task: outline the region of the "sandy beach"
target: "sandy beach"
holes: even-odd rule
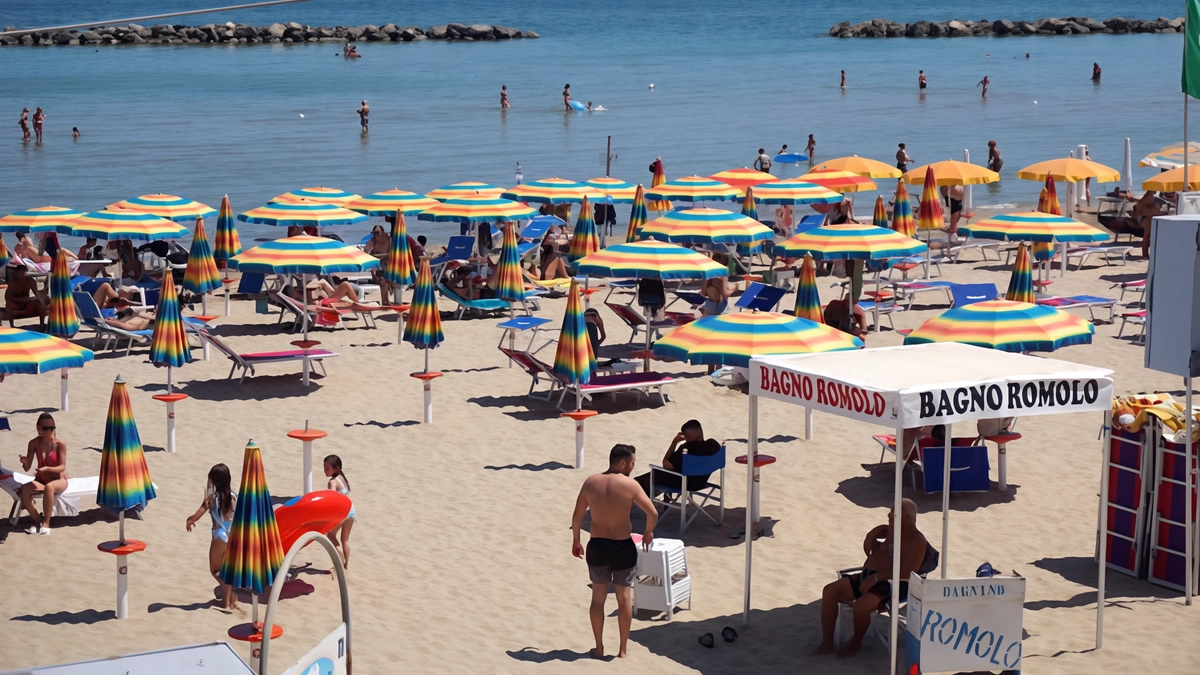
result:
[[[801,409],[763,399],[760,450],[779,458],[764,470],[762,506],[771,536],[756,540],[752,625],[741,626],[744,541],[728,538],[744,523],[745,473],[731,461],[725,477],[729,507],[721,527],[698,519],[684,536],[695,594],[691,612],[635,618],[628,660],[620,664],[591,661],[586,567],[570,555],[570,513],[582,479],[605,468],[608,449],[619,441],[639,448],[637,474],[658,461],[681,422],[694,417],[734,455],[745,453],[747,396],[709,383],[701,366],[659,362],[655,369],[680,376],[667,405],[627,395],[594,403],[600,414],[587,422],[586,468],[573,469],[573,425],[548,404],[525,397],[529,378],[498,352],[496,320],[443,321],[447,340],[432,355],[432,366],[446,374],[434,383],[434,424],[421,424],[421,387],[408,374],[421,368],[421,352],[397,342],[394,319],[383,319],[374,331],[360,325],[313,335],[339,355],[306,391],[294,365],[267,365],[242,386],[225,379],[230,364],[218,353],[177,370],[176,383],[190,398],[177,405],[178,453],[165,453],[166,414],[152,395],[165,390],[165,372],[149,365],[143,348],[126,358],[106,352],[71,377],[71,410],[57,412],[59,375],[11,376],[0,387],[13,430],[0,434],[0,464],[12,471],[41,411],[52,411],[69,451],[69,475],[96,475],[110,385],[118,374],[129,382],[134,411],[158,496],[127,530],[149,547],[130,561],[130,619],[114,620],[114,563],[95,546],[116,536],[117,524],[94,509],[60,521],[46,538],[0,524],[0,580],[5,637],[0,643],[0,667],[34,666],[225,639],[226,629],[249,618],[249,601],[231,615],[213,607],[215,584],[207,573],[208,517],[189,535],[183,523],[202,501],[206,472],[217,461],[230,465],[236,485],[248,439],[260,445],[273,498],[301,493],[301,449],[286,433],[307,423],[330,434],[316,445],[315,455],[340,454],[357,510],[349,570],[356,672],[473,673],[599,672],[655,673],[886,672],[886,650],[873,639],[850,661],[803,656],[818,641],[820,591],[837,569],[860,564],[862,533],[884,521],[893,496],[891,458],[880,465],[871,425],[816,414],[814,440],[804,442]],[[1174,637],[1200,630],[1200,613],[1183,605],[1182,594],[1110,572],[1104,648],[1093,651],[1097,567],[1093,562],[1101,457],[1094,414],[1021,419],[1023,439],[1010,446],[1009,490],[951,496],[950,575],[970,575],[981,562],[1027,577],[1025,671],[1033,673],[1195,672],[1194,654]],[[287,631],[272,647],[273,673],[282,671],[337,625],[337,588],[322,550],[304,550],[276,619]],[[1178,379],[1142,368],[1142,348],[1115,338],[1119,321],[1098,325],[1093,343],[1058,350],[1055,357],[1114,369],[1115,392],[1181,392]],[[240,352],[282,349],[293,339],[250,302],[234,302],[233,316],[216,320],[217,332]],[[1145,275],[1135,249],[1127,266],[1090,265],[1053,281],[1057,294],[1111,294],[1111,284]],[[972,251],[961,264],[942,266],[948,280],[1008,285],[1009,269]],[[905,486],[920,507],[919,527],[931,541],[941,542],[940,495],[916,495]],[[920,305],[894,317],[897,328],[914,328],[943,308]],[[728,624],[738,629],[738,641],[706,650],[695,640]],[[600,301],[594,297],[608,327],[608,346],[626,340],[629,332]],[[899,345],[902,336],[888,329],[868,337],[868,346]],[[565,300],[548,300],[539,312],[559,325]],[[676,538],[678,522],[673,514],[658,525],[657,536]],[[608,619],[605,642],[616,652],[616,620]],[[826,278],[820,278],[823,302],[834,296]]]

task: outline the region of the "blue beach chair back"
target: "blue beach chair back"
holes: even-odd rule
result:
[[[787,289],[764,285],[754,281],[736,302],[735,306],[749,310],[753,310],[769,312],[774,310],[786,293]]]
[[[954,307],[959,307],[983,301],[996,300],[998,293],[995,284],[957,284],[951,287],[951,291]]]

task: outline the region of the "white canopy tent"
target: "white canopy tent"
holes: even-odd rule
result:
[[[758,444],[758,403],[761,396],[895,429],[898,447],[905,429],[986,419],[1094,411],[1103,413],[1104,445],[1107,449],[1113,384],[1110,370],[1063,361],[1004,352],[957,343],[928,344],[788,356],[752,358],[749,365],[750,392],[747,467],[753,466]],[[746,537],[744,622],[749,622],[753,537]],[[949,489],[943,489],[942,577],[946,578],[948,562]],[[894,487],[894,511],[901,511],[903,465],[906,453],[897,448]],[[1101,647],[1105,565],[1099,565],[1096,648]],[[892,611],[890,635],[892,675],[896,674],[898,611]],[[892,578],[900,575],[900,547],[894,547]],[[1107,509],[1099,508],[1099,532],[1106,530]],[[891,607],[898,607],[899,583],[892,583]],[[949,486],[950,460],[946,460],[942,486]],[[950,457],[952,431],[946,428],[946,458]],[[1107,494],[1108,473],[1103,471],[1101,495]],[[747,495],[752,491],[752,472],[748,472]],[[746,531],[752,532],[748,508]]]

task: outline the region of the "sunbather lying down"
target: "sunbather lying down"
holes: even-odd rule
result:
[[[379,309],[379,305],[368,305],[360,303],[360,299],[356,290],[349,281],[343,281],[335,287],[323,279],[316,279],[306,286],[306,298],[302,298],[299,288],[291,285],[285,286],[283,292],[288,296],[296,300],[303,300],[308,305],[319,305],[339,307],[348,307],[352,309]],[[340,299],[346,302],[339,303]]]
[[[117,312],[114,318],[108,319],[105,322],[110,326],[124,330],[130,331],[145,330],[153,327],[154,319],[154,314],[150,312],[138,312],[128,307]]]

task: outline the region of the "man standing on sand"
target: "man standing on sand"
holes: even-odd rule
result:
[[[509,101],[507,92],[506,85],[502,85],[500,96],[500,102],[502,109],[512,108]]]
[[[919,88],[922,92],[926,89],[927,85],[926,75],[925,75],[923,70],[920,70],[918,79],[919,83]]]
[[[635,502],[647,515],[642,544],[647,551],[653,540],[653,532],[657,519],[657,511],[641,486],[629,476],[635,464],[635,447],[617,443],[610,452],[608,470],[586,479],[579,493],[572,518],[573,543],[572,554],[576,557],[585,557],[585,550],[580,540],[580,531],[585,512],[591,510],[590,538],[586,550],[592,593],[589,615],[596,645],[592,655],[596,658],[604,658],[603,637],[605,607],[609,584],[614,585],[617,599],[620,642],[618,657],[625,658],[627,651],[627,642],[632,620],[631,588],[638,559],[638,551],[631,537],[630,511]]]
[[[361,107],[356,111],[360,116],[360,122],[362,130],[364,133],[368,132],[369,116],[370,111],[366,100],[361,101]]]
[[[906,151],[906,143],[898,143],[898,150],[896,153],[896,165],[899,170],[907,172],[907,164],[914,163],[914,160],[910,158]]]
[[[764,173],[770,173],[770,169],[772,165],[772,160],[765,152],[765,148],[758,148],[758,156],[753,164],[753,168]]]
[[[976,86],[982,86],[982,98],[986,98],[987,93],[990,82],[989,78],[985,74],[985,76]]]
[[[32,118],[36,144],[42,144],[43,138],[43,124],[45,119],[45,115],[40,107],[37,107]]]
[[[26,106],[22,112],[19,119],[19,125],[23,134],[23,141],[28,143],[30,139],[29,116],[29,110]]]

